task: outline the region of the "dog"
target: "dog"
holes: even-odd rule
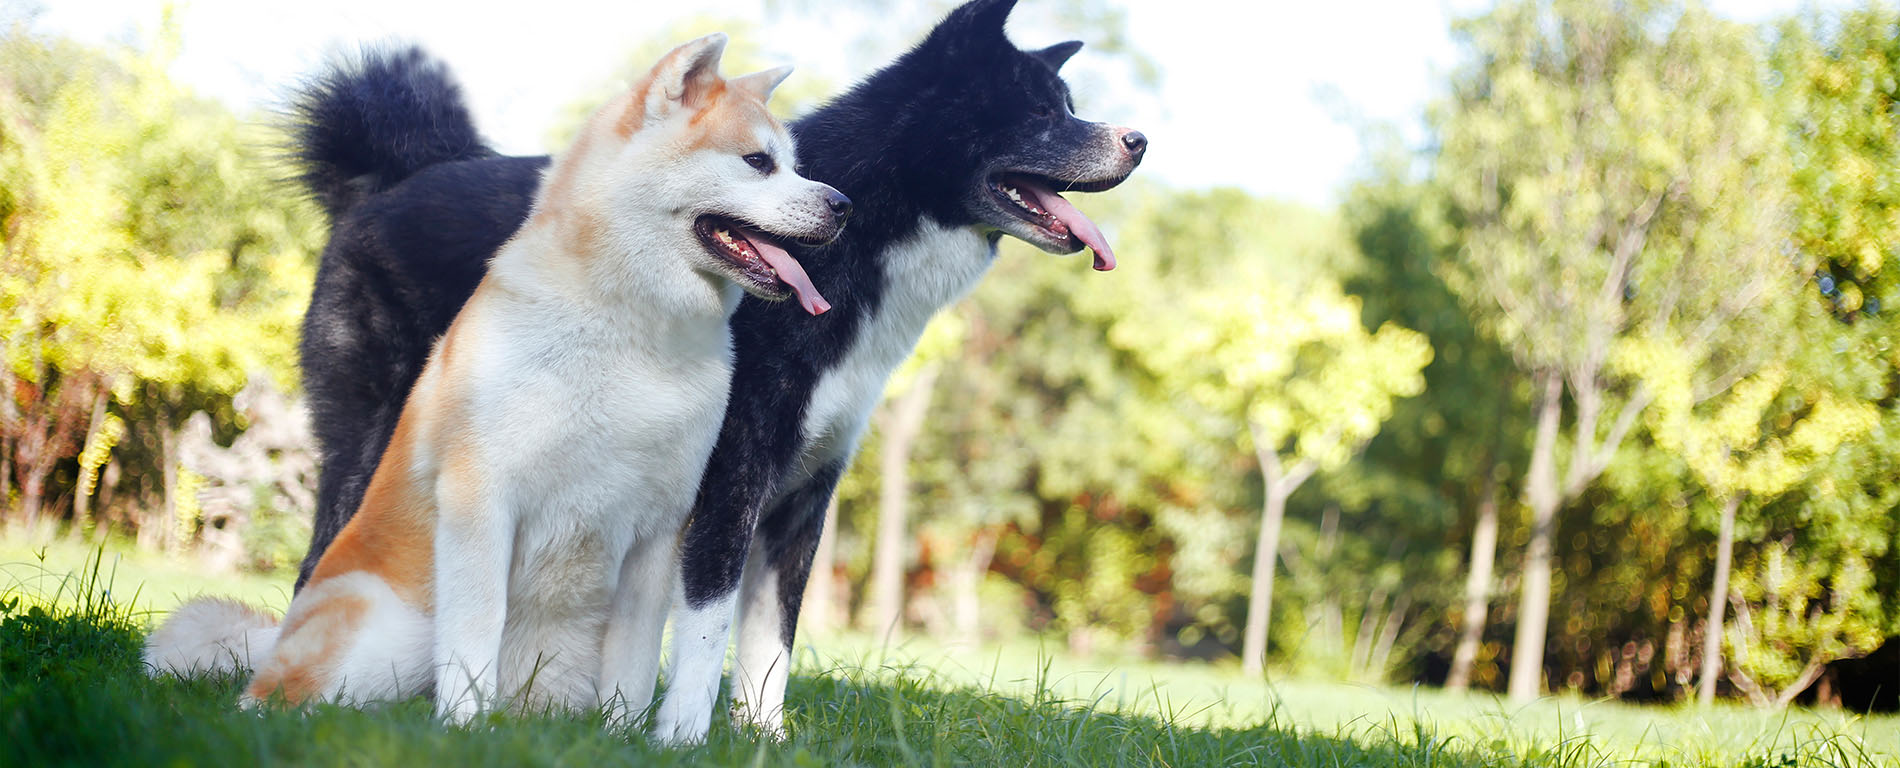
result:
[[[1083,46],[1073,41],[1025,52],[1009,41],[1003,29],[1016,0],[973,0],[952,11],[915,47],[829,104],[793,122],[802,173],[845,192],[858,204],[849,231],[828,246],[791,248],[836,307],[818,318],[798,318],[788,305],[746,299],[732,318],[736,354],[732,396],[682,541],[672,667],[654,730],[673,743],[703,740],[710,723],[735,612],[739,613],[738,654],[732,677],[737,719],[771,734],[781,734],[783,698],[799,606],[829,498],[854,453],[890,372],[909,355],[930,317],[968,292],[987,270],[1004,234],[1058,255],[1091,248],[1098,271],[1114,268],[1114,254],[1099,228],[1058,193],[1105,191],[1130,176],[1144,156],[1148,140],[1138,131],[1080,120],[1058,69]],[[427,345],[472,290],[489,255],[522,222],[544,158],[501,157],[485,147],[453,94],[382,89],[378,112],[404,116],[397,131],[369,128],[350,137],[354,153],[372,159],[359,176],[373,193],[336,226],[305,324],[304,370],[323,458],[316,523],[306,573],[350,514],[365,474],[395,429],[392,418]]]
[[[221,600],[198,603],[153,635],[146,656],[156,670],[190,670],[207,652],[240,664],[265,647],[244,702],[374,701],[433,692],[438,713],[458,723],[511,698],[583,709],[606,705],[637,716],[651,703],[681,530],[722,421],[734,368],[730,319],[744,293],[818,316],[830,307],[783,243],[827,244],[839,234],[851,204],[838,190],[795,174],[793,139],[764,104],[789,67],[726,80],[716,72],[726,38],[713,34],[673,49],[643,80],[596,112],[547,172],[520,230],[500,250],[422,368],[356,513],[327,548],[272,638],[255,613]],[[414,50],[393,56],[372,55],[360,72],[338,72],[306,98],[304,114],[336,114],[346,100],[391,72],[441,86],[446,76]],[[341,162],[316,172],[340,196],[353,184]],[[331,156],[332,145],[307,145],[311,156]]]

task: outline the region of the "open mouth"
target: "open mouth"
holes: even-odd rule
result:
[[[989,188],[1000,207],[1029,224],[1053,246],[1072,252],[1085,245],[1095,253],[1095,269],[1105,271],[1115,268],[1115,257],[1098,226],[1057,191],[1095,192],[1110,189],[1122,182],[1127,176],[1086,183],[1068,182],[1028,173],[1008,172],[990,177]]]
[[[706,215],[695,221],[695,232],[709,252],[722,261],[736,282],[747,291],[763,298],[780,300],[794,293],[808,314],[818,315],[830,309],[830,305],[817,290],[799,263],[772,237],[755,228],[722,216]],[[806,244],[823,244],[822,240],[801,239],[794,240]]]

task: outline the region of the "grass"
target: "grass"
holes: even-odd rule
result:
[[[1031,765],[1551,766],[1702,765],[1759,768],[1897,765],[1900,718],[1728,709],[1641,708],[1558,697],[1524,708],[1510,708],[1493,698],[1304,680],[1248,681],[1222,667],[1080,660],[1045,652],[1031,642],[976,649],[919,638],[891,644],[856,634],[821,639],[825,657],[803,648],[789,689],[788,740],[775,743],[717,724],[706,746],[669,751],[650,744],[637,727],[574,714],[496,715],[464,729],[437,724],[426,701],[411,701],[362,710],[334,707],[252,713],[235,710],[238,679],[149,679],[137,655],[154,607],[203,591],[271,598],[284,592],[282,578],[204,577],[175,565],[108,551],[88,565],[81,546],[37,548],[24,563],[0,547],[0,668],[0,765],[465,765],[736,765],[740,766]]]
[[[88,573],[98,564],[96,588],[116,603],[144,614],[163,614],[189,599],[204,594],[232,597],[281,612],[288,605],[295,574],[289,571],[264,575],[245,572],[210,573],[191,559],[139,549],[130,542],[114,537],[91,543],[66,537],[41,535],[29,542],[22,537],[0,537],[0,592],[15,591],[25,594],[50,595],[77,574]]]

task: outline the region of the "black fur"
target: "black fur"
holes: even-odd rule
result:
[[[773,564],[777,580],[777,595],[780,602],[780,635],[789,648],[794,637],[806,584],[822,530],[828,503],[846,465],[841,461],[822,467],[802,486],[770,509],[759,521],[756,534],[769,562]]]
[[[852,222],[835,244],[799,256],[836,309],[816,318],[797,317],[794,307],[747,300],[733,320],[737,356],[732,399],[682,544],[685,603],[696,608],[729,594],[739,583],[755,528],[782,578],[784,609],[784,641],[790,646],[799,601],[821,517],[803,513],[815,506],[820,516],[840,474],[821,470],[795,488],[780,488],[796,460],[808,452],[801,430],[814,387],[849,349],[863,320],[880,311],[885,285],[881,254],[915,232],[924,216],[950,228],[980,224],[969,206],[970,191],[1000,158],[1070,151],[1063,129],[1090,125],[1071,118],[1057,129],[1058,141],[1047,149],[1023,138],[1038,106],[1064,115],[1070,108],[1069,92],[1054,70],[1079,46],[1064,43],[1036,55],[1019,51],[1002,32],[1014,0],[977,0],[956,10],[918,46],[832,103],[793,124],[804,173],[838,188],[858,203]],[[760,516],[775,497],[787,499],[778,508],[788,519],[776,525],[760,524]]]
[[[547,158],[499,158],[479,137],[446,70],[417,49],[366,52],[355,64],[328,72],[307,86],[291,107],[293,156],[301,168],[299,179],[330,215],[333,235],[323,254],[300,345],[304,380],[322,463],[312,541],[296,582],[300,589],[331,541],[356,510],[400,414],[401,408],[431,349],[484,274],[487,261],[523,220]]]
[[[1066,43],[1033,53],[1019,50],[1004,37],[1003,24],[1016,0],[975,0],[952,12],[919,46],[826,106],[793,124],[802,175],[832,185],[856,202],[852,222],[833,245],[793,250],[834,309],[817,317],[806,316],[795,303],[745,299],[733,319],[736,360],[730,405],[682,543],[685,602],[699,608],[736,590],[755,534],[780,581],[782,638],[789,647],[823,512],[849,457],[794,478],[794,463],[812,450],[802,430],[814,388],[849,352],[866,321],[880,311],[886,294],[885,254],[929,219],[948,227],[974,227],[989,233],[987,250],[973,258],[992,258],[997,233],[972,206],[973,195],[1001,165],[1048,175],[1059,172],[1085,141],[1101,143],[1100,127],[1074,118],[1067,88],[1054,71],[1076,48]],[[352,512],[431,344],[472,290],[485,261],[523,219],[545,158],[490,158],[445,163],[367,199],[356,211],[338,216],[306,327],[305,366],[325,457],[322,485],[342,489],[323,496],[305,575]],[[1142,151],[1131,146],[1131,171]]]
[[[291,107],[292,157],[303,170],[297,179],[316,197],[334,221],[371,194],[384,191],[426,167],[447,162],[494,156],[474,127],[457,86],[444,67],[416,48],[389,51],[367,50],[358,60],[333,68],[306,85]]]

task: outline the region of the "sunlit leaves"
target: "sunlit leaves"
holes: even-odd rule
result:
[[[0,262],[0,358],[8,375],[41,393],[88,384],[108,390],[128,431],[166,429],[151,418],[173,418],[226,401],[257,374],[272,375],[280,386],[294,386],[298,324],[311,282],[319,223],[264,158],[272,136],[174,84],[165,73],[174,33],[166,30],[148,51],[119,46],[94,50],[36,38],[18,28],[4,35],[6,92],[0,98],[0,173],[4,173],[4,262]],[[139,451],[153,444],[145,440],[94,444],[92,451]],[[52,430],[92,412],[89,406],[50,413]],[[83,465],[86,483],[105,457],[89,454]],[[0,435],[22,447],[34,444],[31,434]]]

